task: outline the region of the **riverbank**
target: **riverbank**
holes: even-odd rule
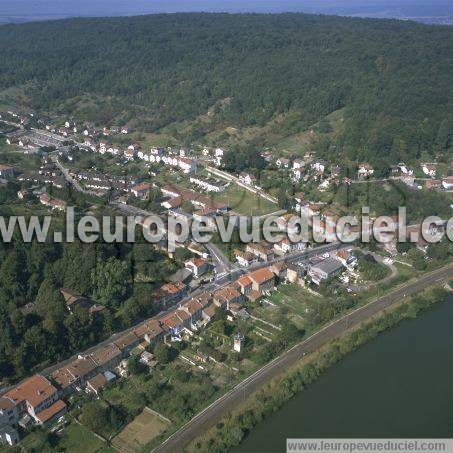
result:
[[[380,333],[394,326],[404,319],[416,317],[418,313],[436,303],[445,299],[446,292],[438,288],[428,290],[403,302],[363,323],[310,355],[302,362],[288,370],[283,376],[272,381],[263,388],[250,396],[228,416],[223,419],[213,428],[190,444],[187,449],[189,452],[202,451],[227,451],[238,445],[253,428],[314,382],[329,368],[355,349],[374,338]]]

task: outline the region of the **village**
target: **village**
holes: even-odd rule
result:
[[[408,277],[418,270],[419,261],[429,262],[429,244],[420,239],[411,251],[398,249],[395,234],[389,234],[389,240],[373,250],[337,242],[322,245],[312,242],[293,242],[287,237],[276,243],[198,244],[190,239],[182,246],[190,255],[174,279],[155,288],[149,296],[153,303],[162,308],[160,313],[71,359],[42,371],[10,388],[0,397],[0,434],[5,443],[13,446],[39,426],[61,435],[80,411],[79,394],[85,402],[110,397],[118,386],[129,392],[128,383],[141,373],[158,380],[161,388],[173,381],[176,362],[209,380],[213,395],[220,394],[273,358],[286,347],[318,329],[335,315],[325,306],[337,304],[335,310],[342,312],[364,303],[381,283]],[[243,171],[235,175],[224,169],[222,163],[228,151],[220,148],[153,148],[146,150],[136,143],[122,147],[110,141],[116,135],[127,137],[131,130],[126,126],[98,127],[66,121],[61,127],[43,123],[38,119],[8,111],[0,120],[15,130],[5,134],[8,149],[19,149],[25,158],[38,156],[41,168],[25,171],[0,161],[0,176],[2,185],[14,180],[22,186],[16,195],[24,204],[33,201],[50,211],[66,211],[69,202],[60,198],[58,190],[70,187],[94,200],[107,196],[109,207],[124,213],[155,214],[189,220],[211,219],[207,224],[216,232],[215,216],[276,215],[276,226],[287,233],[288,220],[294,213],[306,217],[313,228],[334,233],[340,213],[323,200],[322,195],[333,185],[351,186],[374,181],[374,168],[366,163],[357,164],[356,175],[343,176],[341,166],[317,159],[314,152],[293,159],[275,156],[269,151],[262,152],[268,171],[290,179],[298,190],[282,205],[277,195],[264,189],[258,174]],[[417,171],[400,162],[382,181],[396,179],[415,191],[449,191],[453,189],[453,177],[440,173],[436,164],[423,163]],[[69,288],[60,288],[69,314],[79,306],[87,307],[92,317],[106,308]],[[157,401],[151,409],[163,423],[155,438],[166,431],[170,419],[177,424],[183,421],[175,412],[163,414]],[[302,190],[305,184],[313,184],[321,198],[313,202]],[[416,223],[408,233],[420,230]],[[158,244],[161,250],[170,254],[164,245]]]

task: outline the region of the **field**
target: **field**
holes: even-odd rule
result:
[[[231,184],[226,191],[215,195],[214,198],[216,201],[228,203],[231,208],[231,210],[241,215],[253,216],[253,215],[257,216],[268,214],[279,210],[278,206],[269,201],[233,184]]]
[[[56,437],[50,444],[43,430],[36,430],[24,438],[21,442],[22,448],[26,451],[67,451],[75,453],[98,452],[114,452],[107,444],[97,437],[86,427],[75,422],[71,422],[64,430],[61,436]]]
[[[169,425],[168,421],[167,421],[149,409],[145,408],[141,414],[140,414],[130,423],[113,439],[112,444],[116,449],[122,452],[133,452],[142,447],[156,437],[166,430]]]

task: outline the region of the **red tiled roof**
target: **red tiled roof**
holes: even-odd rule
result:
[[[263,268],[253,272],[253,273],[249,274],[250,279],[251,279],[256,282],[256,283],[261,284],[273,279],[274,278],[274,274],[267,268]]]
[[[19,403],[26,400],[32,407],[36,407],[45,401],[50,397],[57,393],[57,389],[44,377],[40,375],[36,375],[29,378],[5,394],[4,396],[12,400],[16,403]]]
[[[66,409],[66,404],[61,400],[57,400],[56,402],[49,407],[39,412],[36,416],[40,421],[40,422],[44,424],[45,423],[61,412]]]

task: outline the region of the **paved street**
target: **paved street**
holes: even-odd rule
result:
[[[196,416],[173,435],[163,444],[153,451],[161,453],[182,451],[184,446],[218,422],[222,417],[235,408],[253,392],[261,387],[270,380],[276,377],[300,360],[304,354],[312,352],[327,342],[341,335],[347,330],[407,297],[420,292],[427,287],[444,283],[453,277],[453,263],[443,268],[427,274],[416,281],[409,283],[378,299],[332,322],[321,330],[297,345],[265,366],[243,381]]]

